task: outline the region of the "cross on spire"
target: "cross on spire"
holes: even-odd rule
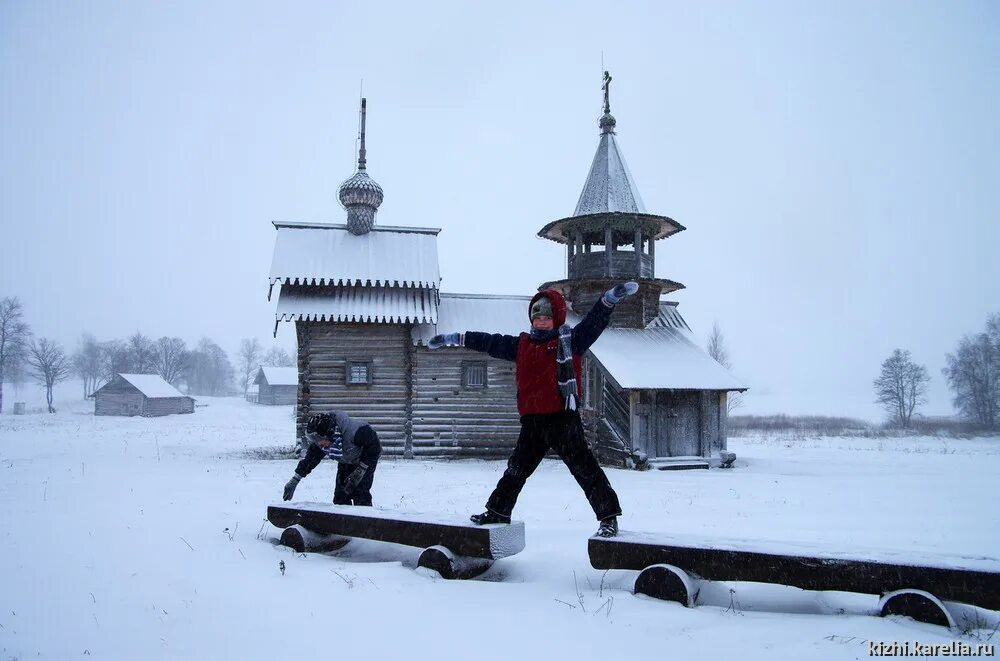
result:
[[[604,83],[602,86],[604,93],[604,114],[610,114],[610,103],[609,99],[610,85],[612,77],[606,69],[604,72]]]

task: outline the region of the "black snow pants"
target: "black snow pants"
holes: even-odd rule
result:
[[[617,495],[612,488],[606,475],[586,443],[583,427],[578,411],[564,411],[559,413],[522,416],[520,434],[506,469],[486,505],[487,509],[504,516],[510,516],[518,496],[526,481],[535,470],[549,449],[554,448],[584,492],[598,519],[621,515],[621,510]]]
[[[377,465],[377,461],[369,466],[365,474],[353,492],[349,494],[345,491],[345,483],[349,475],[360,467],[356,464],[338,463],[333,503],[343,505],[372,506],[371,490]]]

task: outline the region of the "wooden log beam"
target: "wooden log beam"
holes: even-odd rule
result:
[[[470,523],[437,519],[424,515],[402,513],[394,510],[313,503],[270,505],[267,510],[268,520],[277,527],[287,528],[297,524],[317,534],[360,538],[419,547],[445,546],[455,555],[493,560],[513,555],[523,550],[525,543],[523,522],[517,521],[504,525],[476,526]]]
[[[903,554],[893,554],[893,561],[866,559],[863,554],[786,553],[768,548],[760,550],[742,550],[733,543],[722,544],[680,541],[670,537],[623,532],[616,538],[589,538],[588,548],[592,566],[597,569],[623,569],[642,570],[653,565],[670,564],[706,580],[775,583],[811,590],[831,590],[875,594],[884,594],[903,589],[923,590],[942,600],[959,602],[996,610],[1000,609],[1000,571],[962,566],[964,559],[939,558],[940,562],[931,562],[928,557],[910,560]]]

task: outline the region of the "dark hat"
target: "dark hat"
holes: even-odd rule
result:
[[[323,437],[329,437],[336,425],[333,417],[328,414],[324,413],[311,416],[307,421],[306,430],[307,434],[316,434]]]
[[[538,298],[532,303],[529,316],[532,320],[539,316],[553,317],[553,311],[551,302],[547,297],[543,296]]]

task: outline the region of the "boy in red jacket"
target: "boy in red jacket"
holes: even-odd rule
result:
[[[578,402],[582,394],[581,375],[581,357],[607,328],[614,305],[638,290],[637,282],[626,282],[608,290],[575,328],[566,324],[566,304],[561,294],[553,289],[539,292],[531,300],[528,310],[532,331],[518,336],[472,332],[435,335],[427,345],[431,350],[444,346],[461,346],[516,363],[517,401],[521,422],[521,430],[507,468],[487,502],[485,512],[472,516],[471,520],[478,525],[510,522],[511,513],[522,488],[550,448],[555,449],[583,490],[600,523],[597,535],[610,538],[618,534],[617,517],[622,514],[618,499],[601,467],[587,445],[578,409]]]

